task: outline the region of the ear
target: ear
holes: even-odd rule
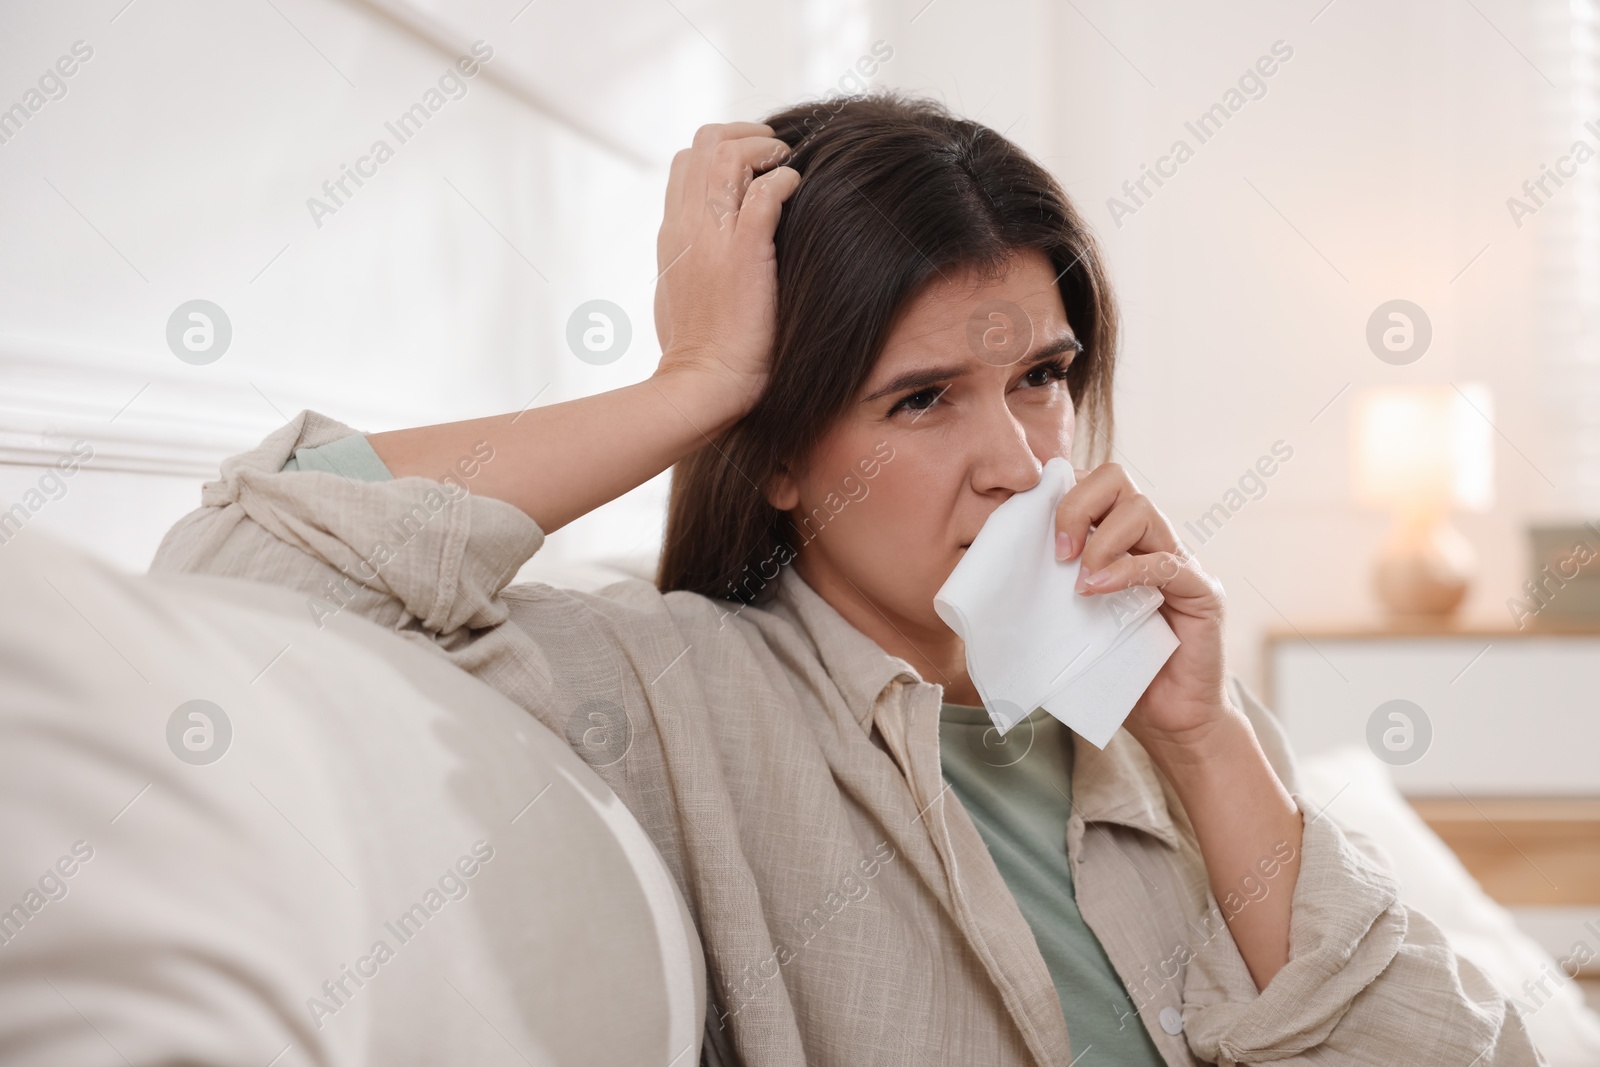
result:
[[[779,471],[773,477],[765,494],[768,503],[777,510],[787,512],[798,506],[800,495],[797,482],[786,466],[780,466]]]

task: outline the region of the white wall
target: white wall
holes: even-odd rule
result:
[[[1295,455],[1200,554],[1230,589],[1232,667],[1259,685],[1259,639],[1267,626],[1375,617],[1367,568],[1387,520],[1352,508],[1347,487],[1349,399],[1366,385],[1483,380],[1495,393],[1497,507],[1458,521],[1484,560],[1468,616],[1499,623],[1524,574],[1523,525],[1532,517],[1600,513],[1599,475],[1568,399],[1600,393],[1600,374],[1575,364],[1575,240],[1593,189],[1577,189],[1516,229],[1504,201],[1571,139],[1573,109],[1593,85],[1574,82],[1570,21],[1588,2],[1273,3],[1242,0],[1201,10],[1173,2],[884,2],[607,4],[274,0],[274,5],[106,1],[8,6],[0,42],[0,103],[8,103],[80,38],[95,55],[0,153],[0,461],[37,463],[84,435],[101,442],[99,470],[36,518],[131,567],[142,567],[162,530],[197,501],[201,473],[308,406],[370,431],[543,404],[643,378],[653,367],[654,239],[667,162],[701,122],[745,118],[827,89],[878,38],[896,51],[877,80],[931,92],[1014,138],[1052,167],[1104,239],[1127,320],[1118,404],[1120,460],[1178,524],[1205,511],[1280,438]],[[304,202],[433,83],[453,53],[481,37],[496,50],[485,70],[335,215],[314,226]],[[1295,53],[1228,125],[1120,228],[1105,205],[1279,39]],[[551,541],[551,557],[647,550],[659,539],[664,477]],[[561,340],[569,309],[596,296],[622,304],[636,328],[632,350],[608,368],[576,361]],[[1421,303],[1436,331],[1430,353],[1407,368],[1378,362],[1362,339],[1370,310],[1395,296]],[[194,296],[217,301],[235,325],[233,348],[209,367],[180,364],[163,342],[169,312]],[[36,468],[0,465],[0,502],[37,480]]]
[[[655,366],[651,300],[663,159],[674,145],[651,122],[680,127],[716,108],[720,75],[685,61],[688,26],[645,64],[628,60],[598,80],[639,105],[613,124],[614,106],[587,115],[568,108],[592,97],[570,66],[579,60],[562,42],[601,35],[605,12],[553,35],[543,10],[432,27],[432,42],[371,6],[310,0],[245,5],[114,3],[30,6],[6,13],[12,31],[0,35],[1,97],[9,101],[80,39],[94,52],[69,81],[66,97],[47,103],[0,151],[0,369],[0,457],[12,463],[47,460],[81,436],[97,446],[90,468],[172,473],[139,482],[150,506],[75,484],[69,499],[41,511],[37,520],[140,570],[165,527],[196,503],[203,473],[308,406],[368,431],[520,409],[639,379]],[[597,296],[621,304],[636,325],[636,342],[616,364],[594,368],[566,352],[563,332],[570,309]],[[174,307],[197,296],[221,305],[233,324],[233,344],[217,363],[191,367],[167,350],[164,327]],[[496,51],[480,71],[405,144],[384,129],[479,38]],[[333,215],[314,217],[306,202],[383,137],[396,151]],[[550,549],[632,547],[645,523],[612,522],[625,536],[570,538]],[[0,499],[13,500],[38,472],[0,467]],[[128,435],[176,455],[158,465]],[[547,93],[529,72],[550,76],[562,94]]]
[[[1527,576],[1523,527],[1532,516],[1600,515],[1593,470],[1572,462],[1573,442],[1551,418],[1552,397],[1600,384],[1600,369],[1546,392],[1560,330],[1540,292],[1573,279],[1550,271],[1551,259],[1570,252],[1571,220],[1561,199],[1517,229],[1504,201],[1569,143],[1570,58],[1548,20],[1568,5],[1316,2],[1290,4],[1237,2],[1197,13],[1186,5],[1083,3],[1059,17],[1055,126],[1037,143],[1095,222],[1113,262],[1127,326],[1119,397],[1121,457],[1177,524],[1199,517],[1278,439],[1295,449],[1260,500],[1248,504],[1198,553],[1230,591],[1232,666],[1260,683],[1260,639],[1265,628],[1377,619],[1368,568],[1388,520],[1353,508],[1348,489],[1350,399],[1360,388],[1411,382],[1486,382],[1495,396],[1496,508],[1457,520],[1481,556],[1483,573],[1463,611],[1467,618],[1503,626],[1511,620],[1503,604]],[[1409,367],[1376,359],[1363,340],[1368,314],[1392,298],[1408,298],[1425,308],[1435,328],[1431,349]],[[1248,66],[1282,39],[1294,53],[1212,141],[1202,145],[1182,127],[1219,99]],[[1116,225],[1105,202],[1179,136],[1198,149],[1137,213]],[[1529,64],[1537,59],[1557,88]]]

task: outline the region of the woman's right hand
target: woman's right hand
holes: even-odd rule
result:
[[[743,122],[701,126],[691,147],[677,153],[672,162],[658,244],[658,277],[655,298],[656,327],[663,354],[655,374],[699,376],[728,401],[736,418],[745,414],[758,399],[768,380],[774,340],[776,303],[776,259],[773,238],[782,206],[801,180],[797,170],[780,165],[792,150],[765,124]]]
[[[502,415],[367,435],[369,443],[396,480],[414,475],[437,478],[489,441],[500,459],[480,464],[470,492],[514,504],[549,534],[658,475],[750,411],[768,382],[775,331],[776,262],[773,238],[782,205],[800,181],[798,171],[779,165],[791,152],[766,124],[739,123],[701,127],[692,146],[673,157],[658,245],[659,268],[654,315],[664,354],[652,378],[611,390]]]

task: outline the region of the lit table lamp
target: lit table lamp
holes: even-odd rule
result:
[[[1493,459],[1490,393],[1482,384],[1444,384],[1378,388],[1358,394],[1353,405],[1353,495],[1360,506],[1390,511],[1395,520],[1376,561],[1374,577],[1377,596],[1396,618],[1412,621],[1447,620],[1464,599],[1477,564],[1472,547],[1448,519],[1452,508],[1486,512],[1493,500]]]

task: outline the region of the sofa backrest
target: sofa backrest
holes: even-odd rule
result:
[[[0,1041],[10,1063],[110,1065],[170,1063],[353,1064],[512,1062],[575,1064],[694,1064],[705,1013],[704,962],[689,914],[661,858],[627,810],[567,744],[503,696],[416,641],[349,614],[314,621],[299,593],[235,579],[122,574],[32,529],[0,548]]]

